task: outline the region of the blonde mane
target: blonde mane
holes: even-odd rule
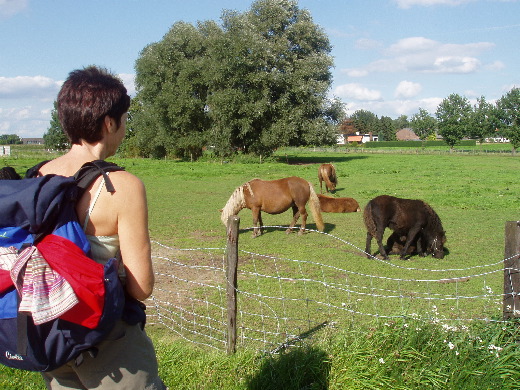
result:
[[[240,186],[236,188],[228,200],[221,213],[221,220],[224,225],[227,226],[227,221],[229,216],[238,214],[239,211],[246,207],[246,204],[244,194],[244,186],[248,185],[248,189],[250,189],[249,182],[245,184]]]

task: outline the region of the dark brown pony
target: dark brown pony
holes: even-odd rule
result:
[[[360,212],[361,210],[358,203],[355,199],[347,197],[341,197],[335,198],[327,195],[317,194],[319,199],[322,212],[335,213]]]
[[[318,230],[323,231],[324,227],[320,209],[319,200],[311,184],[300,177],[291,177],[269,181],[254,179],[236,188],[225,205],[221,212],[221,221],[227,226],[227,220],[230,215],[235,215],[244,208],[252,209],[254,231],[253,232],[253,238],[263,233],[261,229],[263,225],[261,214],[261,210],[270,214],[279,214],[291,208],[293,212],[293,218],[291,224],[286,232],[289,234],[300,216],[302,220],[299,234],[303,234],[305,230],[306,220],[308,215],[305,207],[308,201],[315,222]]]
[[[322,187],[322,183],[324,180],[327,192],[335,191],[337,184],[337,178],[336,171],[334,165],[330,164],[321,164],[318,170],[318,177],[320,185],[320,192],[323,193]]]
[[[364,211],[364,220],[367,230],[366,249],[367,257],[370,257],[372,237],[376,238],[380,253],[386,260],[388,256],[382,243],[383,233],[387,226],[399,236],[407,236],[401,251],[401,258],[405,257],[411,244],[420,238],[420,255],[432,254],[434,258],[444,258],[444,245],[446,238],[440,219],[433,209],[426,203],[421,200],[404,199],[386,195],[381,195],[369,201]]]
[[[0,169],[0,180],[16,180],[21,179],[21,176],[11,167],[7,166]]]

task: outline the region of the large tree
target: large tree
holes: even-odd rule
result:
[[[431,136],[435,134],[437,126],[437,122],[435,118],[426,110],[422,108],[419,108],[419,112],[413,115],[410,122],[410,125],[415,134],[423,141],[427,139]]]
[[[330,54],[331,47],[327,37],[320,27],[314,24],[308,11],[299,9],[295,0],[257,0],[246,13],[223,11],[221,25],[211,21],[199,23],[196,27],[185,23],[176,23],[162,40],[145,48],[136,63],[137,97],[143,106],[132,119],[144,126],[142,139],[150,143],[164,145],[164,152],[192,156],[205,145],[212,145],[218,155],[229,155],[239,150],[260,155],[269,155],[279,146],[335,143],[335,130],[344,110],[339,100],[330,100],[326,97],[332,81],[330,69],[334,63]]]
[[[396,141],[396,132],[397,128],[396,128],[395,123],[391,118],[386,116],[382,116],[377,124],[376,129],[377,127],[377,133],[379,137],[379,140],[384,141]]]
[[[373,113],[367,110],[361,110],[363,109],[355,111],[350,118],[352,121],[354,126],[359,132],[363,133],[367,133],[371,131],[374,133],[376,133],[378,129],[378,124],[379,120],[377,116]]]
[[[150,45],[143,49],[136,63],[136,84],[138,93],[135,99],[138,103],[132,107],[131,128],[138,133],[136,142],[145,156],[163,157],[168,153],[176,153],[185,158],[194,149],[200,151],[203,145],[201,134],[207,129],[208,117],[205,108],[208,89],[205,82],[207,42],[201,32],[195,27],[187,23],[177,22],[169,31],[161,41]]]
[[[454,93],[450,95],[441,102],[437,108],[436,115],[438,122],[438,126],[439,132],[451,149],[468,134],[468,124],[471,111],[471,106],[467,98]]]
[[[520,146],[520,88],[514,88],[500,98],[497,102],[498,115],[500,120],[499,129],[500,133],[509,139],[513,149],[514,154]]]
[[[478,139],[480,143],[483,143],[486,137],[493,136],[498,125],[499,125],[497,116],[497,112],[495,108],[491,103],[487,102],[484,96],[480,96],[475,104],[469,118],[468,131],[468,136],[471,138]]]

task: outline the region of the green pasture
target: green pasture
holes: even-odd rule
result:
[[[227,161],[207,159],[195,163],[171,160],[111,159],[144,180],[147,188],[152,239],[174,248],[223,248],[226,244],[226,232],[219,213],[235,188],[253,178],[269,180],[295,175],[308,179],[319,193],[317,170],[320,163],[333,162],[338,174],[338,186],[334,196],[355,197],[362,209],[369,200],[380,194],[422,199],[431,205],[439,215],[447,235],[447,254],[443,260],[415,256],[405,261],[394,255],[389,260],[393,267],[363,256],[358,249],[364,249],[366,234],[361,213],[323,214],[326,234],[311,232],[301,236],[274,227],[258,238],[251,238],[251,211],[240,211],[239,250],[326,265],[331,268],[309,266],[302,271],[302,266],[286,262],[280,267],[268,261],[254,263],[257,271],[267,272],[277,268],[278,275],[289,277],[309,272],[318,274],[329,282],[342,282],[334,268],[392,278],[429,279],[432,272],[420,270],[464,269],[499,262],[504,258],[504,222],[519,220],[520,186],[518,181],[519,157],[506,153],[447,153],[348,151],[315,151],[311,149],[285,149],[260,164],[256,161],[236,159]],[[397,389],[518,388],[519,374],[512,368],[520,355],[510,344],[513,331],[503,325],[476,323],[468,326],[475,331],[452,331],[447,335],[433,325],[421,321],[382,320],[373,322],[339,321],[337,327],[318,332],[313,344],[275,356],[266,357],[242,344],[236,356],[228,357],[222,352],[208,351],[186,343],[164,330],[151,328],[152,335],[156,340],[162,372],[170,388],[195,389],[366,389]],[[0,387],[8,389],[43,388],[36,376],[0,368]],[[500,295],[504,277],[496,274],[477,283],[459,283],[456,288],[461,295],[481,295],[486,287]],[[456,318],[500,317],[500,303],[491,297],[485,315],[482,306],[448,307]],[[340,292],[309,286],[310,293],[339,295],[329,298],[344,302],[346,307],[362,313],[371,309],[372,301],[347,300]],[[42,153],[36,155],[29,153],[0,160],[5,165],[11,165],[21,173],[40,160],[52,157]],[[380,305],[384,313],[415,309],[413,295]],[[264,225],[285,227],[291,220],[290,211],[279,215],[263,215]],[[244,278],[240,287],[268,291],[279,286]],[[449,294],[454,285],[433,283],[425,294]],[[351,315],[339,309],[332,309],[322,317],[326,320]],[[439,272],[439,278],[467,275],[467,271]],[[500,358],[490,353],[489,345],[501,345]],[[395,288],[379,279],[373,290]],[[446,345],[449,337],[454,340],[458,354]],[[286,293],[297,298],[299,290],[287,288]],[[364,283],[352,275],[348,277],[350,284]],[[309,215],[307,228],[315,229],[313,218]],[[416,286],[402,286],[403,290],[417,291]],[[252,267],[253,263],[245,261],[243,267]],[[434,310],[429,302],[423,310]],[[463,373],[455,375],[456,367]],[[372,241],[372,251],[378,248]]]

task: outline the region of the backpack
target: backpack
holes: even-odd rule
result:
[[[94,357],[97,351],[95,346],[106,337],[118,320],[122,319],[133,324],[145,321],[144,305],[132,298],[126,297],[118,273],[118,260],[112,257],[104,266],[89,258],[90,245],[76,215],[75,204],[91,183],[100,176],[104,176],[107,191],[114,192],[114,188],[108,177],[107,172],[124,170],[117,165],[99,160],[85,164],[73,177],[54,175],[36,176],[39,169],[47,160],[28,170],[25,178],[20,180],[0,180],[0,282],[0,363],[10,367],[32,371],[51,371],[74,359],[76,364],[81,364],[83,352],[87,351]],[[12,268],[6,270],[2,263],[12,262]]]

